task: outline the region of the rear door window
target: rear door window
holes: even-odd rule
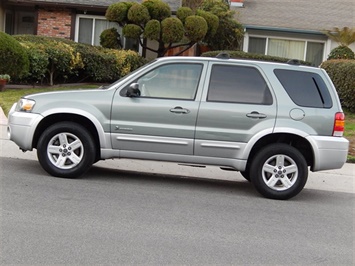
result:
[[[298,105],[303,107],[324,108],[332,108],[332,100],[326,85],[323,80],[318,74],[309,72],[299,71],[280,69],[275,69],[274,72],[280,82],[294,103]]]
[[[215,64],[212,68],[207,101],[214,102],[226,102],[230,103],[253,104],[271,105],[273,101],[271,93],[264,79],[258,69],[252,67],[228,65],[221,65]]]

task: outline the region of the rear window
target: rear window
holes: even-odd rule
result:
[[[295,104],[299,106],[305,107],[322,108],[332,108],[332,101],[327,87],[322,78],[318,74],[309,72],[288,70],[280,69],[275,69],[274,72],[280,82],[283,86],[286,91]]]

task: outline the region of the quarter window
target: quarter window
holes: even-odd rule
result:
[[[332,108],[332,101],[326,85],[323,80],[318,74],[309,72],[288,70],[282,69],[275,69],[274,72],[277,77],[281,83],[292,100],[298,105],[303,107],[326,108]]]
[[[208,92],[207,101],[216,102],[244,103],[247,104],[257,104],[272,105],[272,97],[269,89],[264,79],[260,73],[256,68],[252,67],[221,65],[214,65],[212,69]]]

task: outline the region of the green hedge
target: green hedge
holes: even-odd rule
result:
[[[229,54],[231,58],[236,59],[245,59],[262,61],[275,62],[286,63],[286,62],[291,59],[279,57],[266,55],[260,54],[248,53],[241,51],[212,51],[201,54],[201,56],[208,57],[216,57],[219,53],[223,52]],[[309,65],[307,66],[313,65],[309,62],[303,61],[300,61],[302,65]]]
[[[144,64],[146,61],[136,51],[110,49],[79,43],[64,39],[31,35],[19,35],[14,37],[26,48],[30,62],[30,69],[26,76],[19,81],[26,83],[34,83],[38,82],[45,83],[59,83],[83,81],[112,82],[120,78]]]
[[[29,69],[29,60],[25,50],[18,41],[11,36],[5,33],[0,32],[0,74],[7,74],[11,76],[11,79],[15,79],[20,77],[25,74],[26,74]]]
[[[322,63],[321,67],[326,70],[328,74],[332,80],[336,88],[342,103],[343,107],[348,108],[351,112],[355,112],[355,60],[329,60]]]

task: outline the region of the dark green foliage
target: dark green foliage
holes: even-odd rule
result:
[[[135,39],[139,38],[143,31],[142,30],[138,25],[132,24],[128,24],[123,27],[123,34],[126,38],[130,38]]]
[[[179,19],[174,17],[170,17],[163,20],[161,24],[162,32],[162,41],[165,43],[172,43],[180,41],[183,37],[184,33],[184,27],[182,23]]]
[[[120,35],[117,30],[116,28],[111,28],[103,31],[100,36],[100,45],[105,48],[116,49],[121,49],[122,47],[120,39]]]
[[[125,2],[118,2],[120,3],[115,3],[109,6],[107,10],[105,15],[108,21],[114,21],[120,23],[128,18],[127,17],[128,10],[130,6]]]
[[[334,84],[341,100],[342,106],[350,110],[351,112],[355,112],[355,60],[329,60],[322,63],[321,67],[326,70]]]
[[[151,17],[151,19],[156,19],[154,20],[162,21],[167,18],[171,16],[171,11],[170,6],[166,3],[160,0],[147,0],[142,3],[148,10]]]
[[[335,48],[331,51],[331,52],[328,57],[328,60],[335,59],[355,59],[355,55],[354,53],[349,47],[345,46],[339,46]]]
[[[144,59],[135,52],[122,50],[108,49],[74,42],[69,40],[56,38],[30,35],[15,36],[15,38],[25,46],[30,58],[31,67],[28,75],[21,80],[26,83],[45,82],[50,80],[50,76],[52,76],[52,82],[64,83],[67,81],[73,82],[80,81],[92,81],[111,82],[127,74],[145,63]],[[62,57],[62,61],[58,60]]]
[[[206,21],[203,17],[197,16],[190,16],[186,18],[185,25],[185,33],[188,38],[192,41],[194,42],[198,42],[202,40],[206,34],[208,29],[208,26]]]
[[[161,26],[159,21],[157,20],[150,20],[146,25],[144,31],[144,37],[153,40],[159,40],[160,36]]]
[[[9,74],[12,79],[19,78],[22,76],[27,74],[29,69],[29,61],[28,56],[24,47],[22,47],[20,43],[15,39],[11,36],[5,33],[0,32],[0,74]]]
[[[41,84],[47,73],[47,67],[49,64],[49,57],[47,53],[42,49],[39,48],[36,44],[30,43],[26,43],[25,45],[27,49],[26,50],[26,51],[28,55],[30,66],[29,71],[25,76],[24,74],[23,79],[27,81],[29,83],[35,83],[39,81],[40,81]]]
[[[229,54],[231,58],[236,59],[241,59],[256,60],[261,61],[276,62],[285,63],[291,59],[279,57],[266,55],[260,54],[248,53],[241,51],[234,51],[220,50],[218,51],[212,51],[204,53],[200,56],[207,57],[216,57],[219,53],[223,52]],[[299,61],[303,65],[311,66],[311,62]]]
[[[177,18],[179,18],[182,22],[184,24],[187,17],[193,15],[194,15],[194,14],[191,8],[187,7],[180,7],[177,11]]]
[[[218,19],[215,15],[201,11],[198,18],[194,16],[192,10],[188,8],[180,8],[178,12],[178,17],[172,17],[170,6],[165,2],[161,0],[145,0],[141,4],[133,3],[128,10],[128,17],[122,20],[120,18],[115,20],[112,16],[114,12],[107,12],[107,18],[112,21],[118,21],[123,28],[123,36],[127,38],[136,39],[144,49],[157,53],[158,57],[164,56],[168,50],[182,47],[186,50],[193,46],[197,42],[202,40],[209,32],[208,36],[213,36],[217,30]],[[150,42],[143,42],[143,38],[157,41],[157,45]],[[175,55],[184,51],[180,49]],[[185,22],[191,17],[189,23]],[[117,12],[118,16],[121,13]],[[206,25],[208,26],[206,31]]]
[[[204,0],[201,5],[202,10],[210,12],[215,15],[219,18],[219,22],[216,34],[212,35],[207,35],[203,42],[207,43],[212,50],[220,50],[224,49],[229,50],[239,50],[241,46],[244,33],[244,28],[239,22],[234,19],[234,12],[229,9],[229,5],[225,1],[221,0]]]
[[[127,16],[128,20],[134,23],[139,25],[143,25],[149,21],[150,19],[150,15],[148,10],[146,6],[138,4],[134,4],[136,5],[132,5],[132,6],[129,10]]]
[[[206,35],[206,39],[212,38],[216,33],[219,25],[219,18],[215,15],[209,12],[208,12],[201,10],[197,10],[196,13],[196,15],[203,17],[206,21],[208,26],[208,34]]]

